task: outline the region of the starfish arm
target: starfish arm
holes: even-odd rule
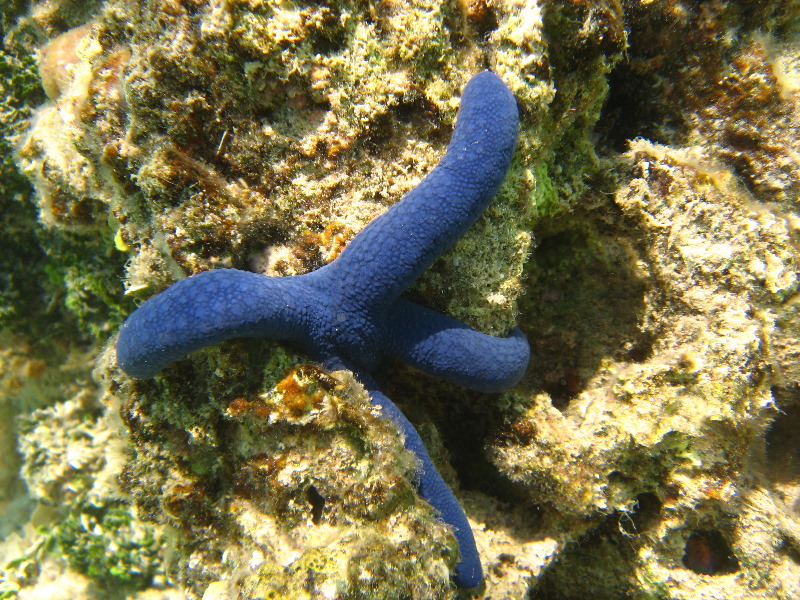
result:
[[[304,333],[303,321],[308,304],[300,278],[267,277],[254,273],[231,269],[221,269],[200,273],[181,280],[159,294],[149,299],[130,315],[121,328],[116,345],[118,364],[129,376],[142,379],[151,377],[174,361],[196,350],[236,337],[260,337],[288,341],[298,341]]]
[[[417,485],[418,494],[436,510],[442,520],[453,528],[459,550],[459,560],[455,568],[454,579],[458,586],[464,588],[474,588],[482,582],[483,576],[480,556],[466,515],[449,487],[444,481],[431,459],[420,436],[413,425],[390,399],[382,393],[372,377],[360,371],[338,356],[332,355],[322,360],[325,367],[331,370],[347,369],[352,371],[369,392],[371,402],[380,408],[383,414],[393,422],[403,435],[405,448],[414,453],[420,464]]]
[[[385,213],[375,219],[351,241],[338,258],[330,265],[339,271],[339,293],[353,303],[368,306],[387,306],[410,286],[440,254],[449,248],[470,227],[491,201],[501,183],[510,164],[517,136],[518,112],[515,97],[500,78],[489,70],[474,76],[464,89],[454,132],[446,153],[435,168],[407,195]]]
[[[453,528],[458,543],[459,553],[459,560],[456,566],[454,577],[456,584],[464,588],[473,588],[481,583],[483,576],[480,558],[471,528],[465,514],[458,501],[435,467],[418,433],[410,422],[389,398],[373,386],[369,391],[372,403],[380,407],[382,411],[403,433],[405,447],[414,453],[421,463],[418,475],[417,490],[420,496],[438,512],[441,519]]]
[[[392,308],[388,326],[386,353],[429,374],[478,391],[487,392],[500,392],[511,388],[521,380],[529,363],[530,349],[524,334],[516,327],[508,338],[500,338],[478,332],[457,320],[433,310],[400,298]]]

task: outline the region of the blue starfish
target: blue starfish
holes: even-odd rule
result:
[[[220,269],[189,276],[142,304],[123,324],[116,344],[118,364],[129,376],[148,379],[172,362],[196,350],[235,337],[264,337],[293,343],[330,369],[351,369],[369,391],[372,400],[403,432],[406,445],[420,460],[418,492],[455,531],[460,554],[454,577],[459,587],[475,587],[482,581],[482,568],[472,532],[464,512],[434,466],[416,430],[396,406],[382,394],[369,374],[384,359],[391,356],[433,375],[482,392],[497,392],[511,388],[521,379],[529,361],[529,344],[518,328],[507,338],[498,338],[475,331],[459,321],[400,297],[403,293],[441,253],[453,245],[489,205],[510,164],[517,136],[518,112],[514,96],[498,76],[488,70],[474,76],[465,87],[452,139],[443,158],[415,189],[362,230],[333,262],[311,273],[288,277],[273,277],[232,269]]]

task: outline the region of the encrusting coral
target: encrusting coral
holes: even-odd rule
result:
[[[476,394],[393,364],[380,386],[409,416],[470,520],[486,576],[475,598],[792,599],[800,593],[798,426],[800,422],[800,233],[798,159],[800,16],[792,3],[567,1],[351,2],[108,0],[74,7],[38,1],[17,25],[42,47],[73,28],[81,28],[50,48],[57,93],[32,115],[3,112],[17,138],[17,164],[36,186],[34,201],[41,220],[42,262],[63,256],[50,271],[79,330],[108,342],[133,304],[194,273],[224,266],[282,276],[307,273],[333,261],[366,224],[416,186],[442,155],[453,125],[461,88],[470,75],[489,67],[507,82],[520,107],[520,137],[508,176],[485,216],[420,278],[410,297],[489,334],[502,335],[518,321],[531,343],[532,365],[519,387],[498,396]],[[188,598],[457,598],[447,575],[458,559],[454,536],[414,491],[415,462],[392,425],[370,405],[366,392],[345,372],[330,373],[272,341],[231,340],[181,361],[152,381],[133,382],[118,371],[111,349],[98,354],[96,375],[108,414],[120,413],[130,439],[120,481],[122,496],[103,500],[110,522],[86,512],[85,496],[65,498],[64,517],[51,521],[70,543],[54,544],[54,563],[32,551],[3,571],[0,597],[37,597],[54,580],[41,565],[58,563],[64,587],[91,598],[108,592],[115,564],[157,567],[143,595],[179,586]],[[93,402],[70,404],[74,389],[44,412],[26,411],[21,466],[39,499],[69,431],[98,435],[116,423]],[[167,554],[95,552],[151,527],[155,541],[165,525],[173,532]],[[52,451],[27,444],[45,424],[54,429]],[[91,461],[76,463],[75,480],[93,486]],[[6,63],[30,80],[31,60]],[[23,314],[13,297],[5,314]],[[76,526],[82,513],[94,536]],[[58,238],[70,252],[52,252]]]

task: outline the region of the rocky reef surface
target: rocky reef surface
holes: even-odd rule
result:
[[[2,6],[0,293],[0,511],[0,598],[197,599],[624,599],[787,599],[800,596],[800,193],[800,14],[795,3],[481,0],[391,2],[243,0],[15,0]],[[234,340],[184,358],[151,381],[131,381],[116,366],[113,335],[137,303],[191,273],[226,266],[283,276],[308,272],[332,260],[361,228],[415,186],[445,151],[465,81],[486,66],[501,75],[517,97],[522,121],[516,155],[502,189],[484,216],[412,289],[415,300],[501,336],[518,322],[532,344],[532,365],[520,386],[500,396],[474,393],[392,364],[382,386],[413,421],[470,519],[486,572],[485,586],[470,592],[451,586],[457,548],[452,534],[414,491],[414,459],[350,373],[323,371],[293,349],[267,340]]]

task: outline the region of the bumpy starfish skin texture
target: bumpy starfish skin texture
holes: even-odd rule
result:
[[[529,346],[518,328],[506,339],[480,333],[452,318],[399,297],[441,253],[451,247],[489,205],[510,164],[517,136],[518,114],[515,97],[498,76],[488,70],[474,76],[464,90],[453,136],[444,157],[413,191],[362,230],[333,262],[309,274],[287,277],[273,277],[232,269],[221,269],[192,275],[145,302],[122,325],[116,347],[119,366],[131,377],[148,378],[185,354],[230,338],[261,337],[294,343],[329,369],[351,369],[369,391],[372,400],[404,432],[405,444],[420,460],[418,491],[455,530],[460,554],[454,577],[459,587],[475,587],[483,580],[480,559],[466,516],[431,461],[416,430],[394,404],[381,392],[369,374],[384,358],[393,357],[436,376],[478,391],[497,392],[513,387],[522,377],[529,361]]]

